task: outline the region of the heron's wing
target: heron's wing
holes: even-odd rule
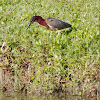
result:
[[[46,22],[48,25],[48,26],[58,29],[58,30],[70,27],[72,26],[70,23],[62,21],[58,19],[52,18],[47,18]]]

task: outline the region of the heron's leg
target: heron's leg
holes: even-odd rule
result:
[[[52,37],[53,31],[51,31],[50,35],[50,39]]]
[[[58,38],[61,32],[59,29],[58,32],[57,36]]]

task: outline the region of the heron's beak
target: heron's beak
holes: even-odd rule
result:
[[[26,30],[30,27],[31,23],[32,22],[30,22],[27,28],[26,29]]]

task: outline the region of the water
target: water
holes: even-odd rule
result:
[[[47,96],[43,95],[39,95],[31,94],[26,95],[23,93],[9,92],[0,92],[0,100],[82,100],[81,96],[68,96],[64,95],[60,96],[56,94],[54,95],[45,95]]]

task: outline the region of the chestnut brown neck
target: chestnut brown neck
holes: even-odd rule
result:
[[[41,25],[47,28],[48,30],[49,28],[49,27],[46,22],[45,19],[41,18],[39,18],[37,22]]]

